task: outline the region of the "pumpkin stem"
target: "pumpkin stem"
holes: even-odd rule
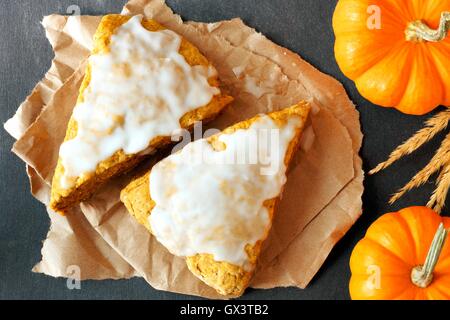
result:
[[[446,38],[450,28],[450,12],[443,12],[441,15],[440,24],[437,30],[432,29],[426,24],[423,21],[419,20],[410,23],[405,31],[405,37],[407,41],[418,42],[427,41],[434,42],[438,42],[443,40]]]
[[[421,288],[425,288],[429,286],[433,279],[433,273],[436,265],[438,261],[446,239],[448,232],[444,227],[443,223],[441,223],[434,237],[430,248],[423,266],[417,266],[412,269],[411,276],[411,281],[417,286]]]

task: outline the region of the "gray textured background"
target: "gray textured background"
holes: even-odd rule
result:
[[[343,82],[350,96],[359,107],[365,137],[362,154],[367,170],[383,159],[393,148],[419,128],[426,117],[408,117],[395,111],[375,107],[359,96],[352,83],[342,75],[333,58],[334,37],[331,26],[331,18],[337,0],[169,0],[168,4],[185,19],[211,22],[218,20],[240,17],[248,24],[278,43],[296,52],[324,72],[334,76]],[[0,195],[1,199],[0,220],[0,299],[39,299],[46,298],[69,299],[169,299],[185,299],[190,297],[157,291],[153,289],[142,279],[114,281],[83,281],[81,290],[67,290],[65,279],[56,279],[30,272],[33,265],[39,261],[41,244],[48,230],[49,220],[43,206],[30,195],[24,164],[10,152],[13,141],[4,130],[0,129]],[[70,5],[79,5],[82,14],[98,15],[120,11],[126,1],[112,0],[17,0],[0,0],[0,119],[2,123],[12,116],[20,103],[50,67],[52,52],[40,23],[43,16],[53,13],[65,14]],[[385,173],[365,179],[364,215],[334,249],[324,265],[307,289],[285,288],[269,290],[249,290],[243,298],[250,299],[348,299],[349,259],[352,248],[363,235],[368,226],[382,213],[410,205],[425,203],[433,187],[431,183],[408,195],[391,208],[386,204],[389,194],[409,180],[413,173],[427,162],[444,135],[440,135],[408,160],[404,160]]]

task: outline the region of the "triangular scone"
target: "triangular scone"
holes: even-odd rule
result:
[[[267,237],[277,202],[281,194],[286,178],[286,171],[299,145],[300,137],[310,109],[309,104],[302,102],[285,109],[256,117],[236,124],[213,136],[189,144],[180,151],[159,162],[148,172],[129,183],[121,192],[121,200],[132,215],[161,241],[174,254],[186,246],[190,243],[205,250],[194,254],[184,254],[188,267],[192,273],[223,295],[237,296],[241,295],[249,283],[257,262],[262,243]],[[253,130],[260,131],[266,126],[279,129],[279,144],[270,144],[271,152],[280,151],[281,164],[278,171],[274,171],[272,177],[268,172],[266,178],[256,175],[253,167],[242,167],[242,162],[214,166],[192,163],[198,159],[186,157],[203,151],[199,145],[207,149],[203,161],[228,150],[249,142],[246,132]],[[252,242],[240,247],[235,245],[242,239],[253,238]],[[268,198],[261,197],[268,190],[277,191]],[[258,144],[260,140],[250,140],[250,144]],[[242,168],[252,168],[247,175]],[[212,252],[227,259],[218,259]],[[164,199],[158,205],[154,199]],[[241,253],[245,255],[246,260],[243,264]],[[256,214],[245,215],[247,210]],[[209,233],[204,224],[212,228]],[[278,189],[272,189],[271,184],[276,185]],[[212,146],[214,154],[207,147]],[[187,155],[179,155],[185,151]],[[230,252],[234,248],[242,248]],[[254,240],[255,232],[258,237]]]
[[[191,129],[195,122],[212,120],[233,98],[220,92],[217,74],[206,58],[189,42],[152,20],[142,19],[140,16],[107,15],[102,19],[94,37],[94,47],[88,64],[85,77],[79,91],[77,107],[81,104],[87,105],[86,99],[97,108],[101,103],[106,117],[112,104],[117,108],[127,105],[127,99],[134,101],[136,112],[140,112],[139,108],[162,104],[171,111],[173,98],[169,93],[166,100],[160,98],[162,83],[167,80],[167,72],[158,79],[158,77],[149,77],[145,70],[133,65],[137,60],[141,65],[146,64],[148,68],[165,68],[165,71],[181,72],[175,69],[183,65],[199,72],[195,76],[206,74],[197,82],[216,91],[210,94],[209,100],[202,99],[207,102],[199,105],[193,103],[197,95],[202,94],[200,86],[194,87],[182,97],[193,104],[187,111],[177,118],[176,128],[167,127],[165,131],[158,128],[159,132],[165,133],[152,136],[148,133],[151,138],[145,141],[145,148],[137,149],[139,152],[125,152],[123,148],[119,148],[113,153],[110,150],[104,151],[108,146],[93,146],[101,149],[103,152],[111,152],[108,155],[101,158],[98,155],[96,165],[81,174],[71,175],[70,179],[66,177],[69,170],[65,170],[64,163],[72,163],[73,167],[83,167],[85,159],[83,156],[94,158],[87,152],[78,156],[72,155],[76,150],[66,150],[64,161],[61,149],[52,184],[50,208],[64,215],[66,209],[90,197],[92,194],[103,182],[134,167],[150,152],[172,142],[170,137],[178,129]],[[170,57],[158,56],[156,66],[150,64],[147,59],[152,58],[145,46],[135,39],[140,37],[144,39],[149,35],[141,35],[148,32],[155,38],[155,45],[158,46],[157,41],[160,41],[156,34],[167,32],[164,36],[173,38],[175,45],[178,43],[178,49],[173,49],[179,55],[173,59],[179,64],[174,67],[165,65]],[[79,122],[76,121],[73,114],[67,128],[66,136],[63,145],[79,136]],[[100,66],[102,62],[98,57],[111,56],[109,63],[111,64],[111,70],[103,66],[103,70],[95,74],[96,69],[92,67],[92,60]],[[122,130],[128,118],[120,115],[115,118],[108,118],[109,121],[112,119],[117,122],[112,124],[104,123],[114,128]],[[108,87],[111,82],[107,80],[114,77],[122,77],[124,86],[121,86],[119,80],[116,81],[116,87]],[[138,100],[141,97],[141,92],[146,92],[157,86],[155,97],[142,95],[142,103]],[[158,117],[165,117],[172,113],[167,110],[153,110]],[[119,60],[128,54],[132,59],[124,63],[110,63],[114,59]],[[188,79],[181,76],[177,79],[173,77],[168,83],[173,86],[183,82],[179,80]],[[88,119],[85,126],[89,127],[90,111],[86,112],[86,107],[83,116]],[[102,134],[111,134],[110,128],[99,133],[99,141],[102,141]],[[168,51],[164,43],[154,50]],[[161,123],[160,119],[153,120],[147,115],[146,121]],[[135,41],[136,53],[132,44],[127,45],[127,41]],[[95,97],[95,92],[103,92],[103,96]],[[121,31],[121,39],[113,42],[112,39],[119,39],[117,35]],[[133,134],[128,134],[127,140],[133,140]],[[146,78],[147,82],[136,79]],[[108,105],[108,99],[114,103]],[[146,101],[155,98],[145,105]],[[140,131],[134,132],[140,136]],[[92,123],[96,117],[92,117]],[[139,123],[139,120],[132,119]],[[86,150],[91,150],[84,146]]]

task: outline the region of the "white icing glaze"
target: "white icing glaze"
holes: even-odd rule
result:
[[[142,16],[135,16],[117,29],[111,40],[108,53],[93,55],[89,58],[92,77],[89,85],[84,92],[84,101],[75,107],[73,117],[77,122],[78,128],[77,137],[63,143],[60,150],[60,156],[64,170],[64,174],[60,181],[62,187],[67,189],[74,185],[77,177],[95,171],[98,164],[120,150],[128,154],[134,154],[146,151],[151,140],[158,136],[170,136],[173,131],[180,128],[179,120],[186,113],[209,103],[213,96],[219,93],[218,89],[208,84],[208,78],[217,72],[211,67],[199,66],[190,66],[179,52],[182,37],[169,30],[150,32],[141,25]]]
[[[149,220],[152,231],[158,240],[173,254],[179,256],[192,256],[199,253],[208,253],[213,255],[216,261],[225,261],[245,268],[249,266],[248,257],[244,249],[247,244],[253,245],[265,235],[271,224],[267,208],[263,206],[264,201],[278,196],[286,180],[284,159],[288,146],[301,122],[300,118],[294,116],[280,128],[269,116],[262,116],[246,130],[238,130],[233,133],[220,135],[218,140],[226,145],[226,150],[216,151],[205,138],[189,144],[179,152],[171,155],[154,166],[150,175],[150,194],[156,204],[151,213]]]

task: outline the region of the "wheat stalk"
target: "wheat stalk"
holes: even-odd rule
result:
[[[418,187],[422,185],[428,181],[432,174],[440,170],[440,168],[449,163],[450,163],[450,133],[448,133],[436,153],[428,164],[421,170],[403,187],[399,191],[393,195],[389,201],[391,205],[407,192],[414,188]],[[444,179],[445,173],[442,177],[442,182]]]
[[[386,161],[379,164],[373,169],[368,173],[371,175],[376,173],[386,168],[404,156],[408,155],[412,153],[424,144],[432,139],[435,135],[443,130],[447,127],[450,120],[450,110],[445,110],[432,117],[425,122],[425,127],[421,129],[415,134],[395,149],[390,155]]]
[[[432,195],[427,205],[428,207],[432,208],[436,212],[440,213],[445,205],[446,198],[448,193],[448,190],[450,186],[450,163],[444,164],[444,166],[440,173],[440,174],[436,182],[437,186]]]

